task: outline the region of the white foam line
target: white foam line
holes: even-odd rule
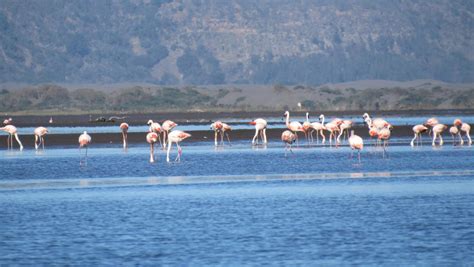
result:
[[[444,170],[440,171],[434,171],[376,172],[327,173],[293,174],[246,175],[214,176],[179,176],[157,177],[134,177],[112,178],[96,178],[74,179],[54,179],[42,180],[0,181],[0,191],[40,189],[56,189],[106,187],[135,186],[154,185],[175,185],[198,184],[224,183],[235,182],[251,182],[268,181],[291,180],[325,180],[348,179],[394,178],[425,177],[438,177],[443,176],[447,177],[462,176],[474,176],[474,170],[463,170],[449,171]]]

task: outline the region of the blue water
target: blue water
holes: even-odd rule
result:
[[[381,149],[368,147],[362,152],[361,163],[350,157],[350,148],[301,147],[286,155],[280,142],[272,142],[265,148],[252,149],[247,142],[235,142],[233,146],[216,149],[209,143],[183,143],[182,162],[168,164],[162,151],[156,154],[156,164],[149,164],[149,148],[144,145],[133,146],[126,152],[118,148],[97,146],[89,148],[87,166],[79,165],[79,150],[49,146],[42,154],[31,151],[0,151],[0,205],[2,209],[0,217],[0,263],[24,265],[239,265],[347,265],[473,265],[474,258],[474,148],[445,146],[440,148],[428,146],[413,149],[402,142],[389,148],[384,158]]]
[[[97,133],[116,133],[120,132],[118,125],[102,125],[95,123],[86,126],[62,127],[51,125],[43,125],[47,127],[50,134],[79,134],[86,130],[87,132],[92,134]],[[426,116],[384,116],[385,119],[395,126],[412,125],[421,124],[425,122],[428,117]],[[249,118],[247,119],[233,119],[223,120],[230,124],[233,130],[252,129],[256,129],[247,123],[253,119]],[[474,123],[474,116],[468,115],[463,116],[436,116],[440,122],[450,126],[456,118],[460,118],[465,122],[472,124]],[[210,130],[210,123],[208,124],[193,124],[179,125],[177,129],[185,131],[203,131]],[[284,122],[281,117],[272,117],[267,119],[269,129],[284,128]],[[129,128],[129,132],[147,132],[149,128],[144,122],[141,126],[133,125]],[[360,124],[364,123],[361,115],[354,115],[350,116],[341,116],[338,118],[353,120],[353,122]],[[35,127],[21,127],[17,129],[19,134],[33,134]],[[292,117],[291,120],[303,122],[307,119],[304,117]],[[310,121],[313,122],[318,121],[318,116],[314,117],[311,117]],[[327,122],[335,117],[327,117],[325,122]]]

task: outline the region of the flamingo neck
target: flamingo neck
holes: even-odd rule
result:
[[[290,117],[289,113],[287,113],[286,118],[286,122],[287,128],[289,125],[289,115]]]

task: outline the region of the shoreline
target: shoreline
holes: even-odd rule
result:
[[[166,112],[144,113],[132,113],[128,114],[122,113],[113,113],[74,115],[17,115],[2,115],[1,120],[11,117],[14,119],[12,124],[18,127],[35,127],[42,126],[46,127],[51,126],[65,127],[84,126],[101,126],[120,125],[121,122],[127,122],[130,126],[143,125],[150,119],[161,123],[165,120],[172,120],[180,125],[195,124],[209,124],[213,121],[217,120],[236,119],[247,119],[250,121],[257,118],[279,117],[283,116],[284,111],[258,111],[260,112],[247,111],[233,112],[235,111],[221,112],[209,112]],[[450,115],[455,116],[474,115],[474,109],[449,109],[445,110],[402,110],[380,111],[322,111],[318,110],[308,111],[304,110],[298,111],[291,111],[291,116],[304,117],[307,111],[313,119],[324,113],[326,117],[349,116],[358,117],[362,118],[363,113],[368,112],[372,117],[387,116],[426,116],[427,119],[432,116]],[[125,117],[125,119],[112,122],[94,122],[99,117],[103,117],[107,119],[113,116]],[[52,116],[54,124],[49,124],[49,120]]]

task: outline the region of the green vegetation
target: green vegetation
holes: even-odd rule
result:
[[[468,89],[459,89],[443,88],[439,86],[424,88],[382,88],[356,89],[351,88],[337,89],[326,87],[305,87],[304,91],[301,86],[291,87],[294,91],[283,85],[269,86],[261,89],[266,93],[257,101],[255,91],[249,89],[243,90],[237,87],[222,87],[218,89],[212,89],[204,87],[186,87],[182,88],[166,87],[147,87],[137,86],[107,91],[88,88],[69,90],[57,85],[41,85],[36,87],[28,87],[21,89],[14,89],[6,88],[0,89],[0,112],[5,113],[28,114],[72,114],[87,113],[126,112],[135,113],[139,112],[174,111],[220,111],[279,110],[286,107],[290,109],[298,102],[302,103],[303,109],[324,111],[337,110],[410,110],[453,109],[472,109],[474,105],[474,88]],[[271,97],[271,101],[265,101],[267,95]]]

